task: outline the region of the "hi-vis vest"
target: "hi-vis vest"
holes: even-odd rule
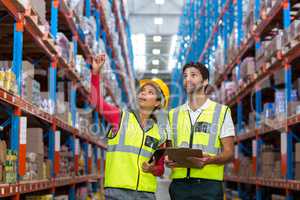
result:
[[[196,149],[201,149],[203,153],[208,154],[214,156],[221,152],[220,132],[224,119],[228,107],[217,103],[212,101],[211,100],[208,108],[204,109],[197,119],[193,126],[189,115],[189,111],[182,106],[176,108],[171,110],[169,114],[170,124],[172,129],[171,138],[174,147],[184,147]],[[172,170],[171,179],[186,178],[200,178],[214,180],[223,180],[224,170],[224,165],[209,164],[200,169],[193,168],[189,169],[185,168],[175,168]]]
[[[147,162],[156,149],[166,140],[166,133],[162,130],[160,131],[157,124],[153,124],[148,130],[144,131],[140,125],[134,113],[127,111],[123,111],[120,127],[115,137],[108,140],[108,148],[106,154],[105,177],[105,182],[104,187],[118,188],[149,192],[155,192],[157,187],[157,181],[155,176],[150,173],[143,173],[142,166],[143,162]]]

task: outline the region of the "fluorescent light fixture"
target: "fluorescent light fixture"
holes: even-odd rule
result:
[[[153,74],[158,74],[159,70],[157,69],[152,69],[151,72]]]
[[[159,55],[160,53],[160,49],[153,49],[152,52],[153,55]]]
[[[158,59],[154,59],[153,61],[152,59],[152,64],[155,65],[159,65],[160,61]]]
[[[169,53],[168,64],[168,70],[171,71],[176,65],[177,59],[175,59],[175,55],[174,57],[175,53],[177,44],[177,39],[178,39],[177,35],[173,35],[171,41],[170,49]]]
[[[154,24],[158,25],[162,25],[163,23],[163,18],[161,17],[155,17],[154,20]]]
[[[156,35],[158,36],[153,36],[153,41],[156,42],[161,42],[162,38],[163,37]]]
[[[146,55],[145,57],[146,49],[146,36],[143,34],[135,34],[133,35],[132,36],[132,40],[134,56],[134,68],[138,71],[144,71],[146,68]]]
[[[164,0],[155,0],[155,3],[159,5],[163,5],[165,3]]]

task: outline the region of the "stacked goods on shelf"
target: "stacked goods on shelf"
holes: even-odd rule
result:
[[[17,93],[17,89],[16,78],[15,74],[13,73],[11,69],[12,63],[11,61],[0,61],[0,87],[4,89],[13,93]]]
[[[25,200],[68,200],[69,198],[69,196],[67,195],[59,195],[54,197],[52,194],[47,194],[45,195],[27,195],[25,198]]]
[[[261,173],[262,177],[267,178],[278,178],[278,179],[282,177],[281,174],[281,167],[280,154],[279,152],[275,152],[274,149],[273,145],[264,145],[262,146],[261,159]]]
[[[63,82],[58,82],[57,85],[58,90],[57,94],[57,98],[56,105],[57,103],[56,112],[56,117],[61,120],[65,122],[67,122],[67,124],[71,126],[72,125],[71,121],[70,104],[65,97],[65,94],[69,94],[68,93],[69,92],[65,91],[65,83]],[[67,89],[70,89],[70,85],[69,88]],[[67,95],[69,96],[71,95]]]
[[[251,177],[253,176],[252,163],[252,158],[250,157],[242,156],[238,159],[240,159],[240,164],[238,174],[238,176],[245,177]]]
[[[47,179],[51,178],[47,175],[46,170],[48,164],[48,172],[50,167],[49,165],[49,161],[45,160],[44,159],[44,150],[43,133],[43,129],[39,128],[28,128],[27,130],[26,153],[26,172],[24,176],[23,175],[23,180],[36,180]]]
[[[255,59],[252,57],[247,57],[241,62],[240,67],[240,79],[238,84],[239,84],[240,87],[243,83],[247,83],[254,75],[255,77],[256,71],[256,66]]]
[[[61,150],[59,153],[60,159],[60,166],[59,177],[71,177],[75,175],[74,166],[74,157],[72,153],[68,147],[64,145],[62,145]]]
[[[0,183],[7,183],[7,184],[11,183],[11,184],[15,183],[17,178],[16,174],[17,166],[17,153],[14,151],[10,149],[7,149],[7,145],[5,141],[1,141],[0,139]]]
[[[53,200],[53,196],[52,194],[49,194],[45,195],[26,195],[25,200]]]
[[[234,200],[240,200],[238,193],[238,191],[227,189],[226,188],[225,194],[225,198],[223,199]]]
[[[84,1],[82,0],[65,0],[66,5],[67,5],[70,10],[73,10],[74,14],[75,12],[78,17],[82,17],[83,15],[84,5]]]
[[[286,196],[279,195],[275,194],[274,193],[271,197],[271,200],[285,200],[286,198]]]
[[[300,180],[300,143],[296,143],[295,146],[295,171],[294,169],[295,173],[295,178],[296,180]]]

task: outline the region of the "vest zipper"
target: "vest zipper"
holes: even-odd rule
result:
[[[194,129],[195,126],[192,124],[192,121],[190,116],[190,112],[188,110],[188,114],[190,121],[191,126],[190,139],[189,144],[189,148],[192,148],[193,146]],[[188,179],[190,178],[190,174],[191,168],[187,168],[187,174],[186,178]],[[196,123],[200,117],[203,112],[203,110],[197,117],[196,121],[194,122]]]
[[[139,150],[137,162],[138,170],[138,175],[137,182],[136,191],[138,191],[139,182],[140,176],[140,167],[139,163],[140,159],[140,154],[143,146],[145,134],[145,132],[143,129],[143,136],[141,146]]]

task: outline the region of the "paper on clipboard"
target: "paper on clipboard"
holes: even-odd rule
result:
[[[196,157],[200,158],[204,155],[203,154],[202,150],[198,149],[184,148],[167,148],[165,152],[165,155],[167,155],[169,160],[172,160],[177,162],[179,167],[192,168],[198,167],[186,158],[190,157]]]

